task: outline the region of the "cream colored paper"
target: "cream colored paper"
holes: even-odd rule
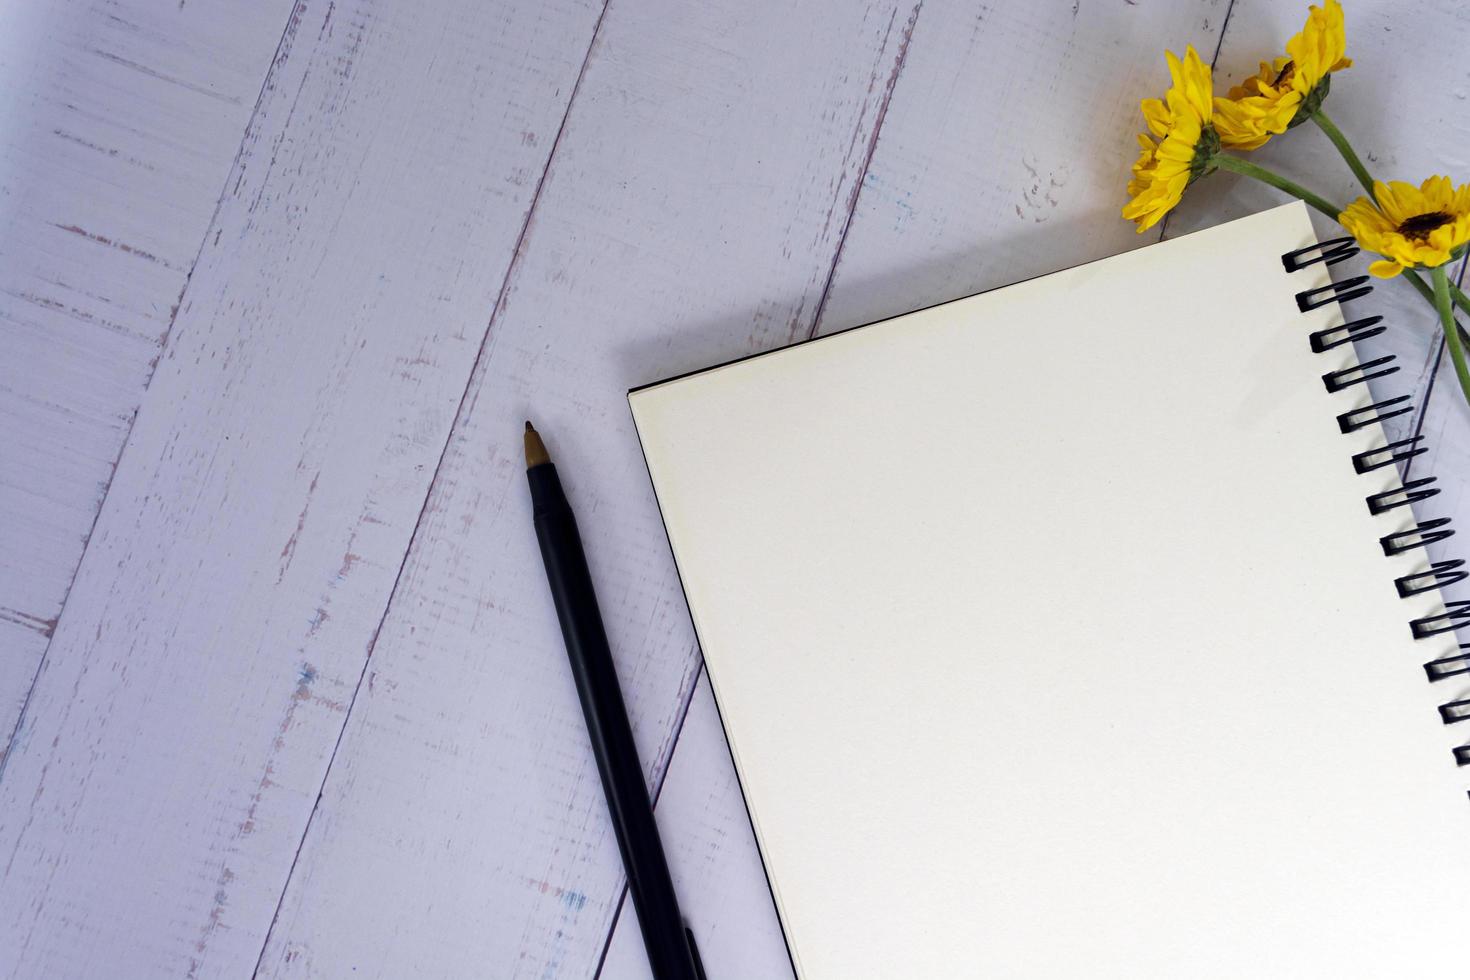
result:
[[[1342,436],[1334,416],[1370,400],[1363,385],[1329,396],[1319,376],[1354,360],[1350,349],[1311,353],[1307,333],[1341,320],[1335,306],[1301,315],[1292,294],[1329,281],[1322,265],[1287,275],[1279,255],[1315,240],[1305,208],[1297,203],[1164,244],[637,391],[631,404],[792,953],[804,980],[871,977],[1392,978],[1463,975],[1470,869],[1470,799],[1450,752],[1459,732],[1440,723],[1434,705],[1468,693],[1464,683],[1427,684],[1421,663],[1454,650],[1453,638],[1413,641],[1406,622],[1441,609],[1438,595],[1398,599],[1393,578],[1426,566],[1422,554],[1385,559],[1377,539],[1413,522],[1404,510],[1372,518],[1363,497],[1397,484],[1392,469],[1358,476],[1349,457],[1383,441],[1376,428]]]

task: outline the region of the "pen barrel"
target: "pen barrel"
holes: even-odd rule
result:
[[[617,840],[653,974],[657,980],[696,980],[693,961],[612,659],[575,518],[567,502],[552,464],[541,464],[528,470],[535,516],[535,526],[553,598]]]

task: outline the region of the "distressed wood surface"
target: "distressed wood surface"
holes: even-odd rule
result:
[[[656,789],[692,695],[699,659],[625,402],[626,388],[671,372],[805,337],[816,314],[898,69],[907,53],[915,7],[908,3],[829,5],[794,12],[784,2],[749,3],[735,9],[673,1],[609,6],[506,291],[386,621],[262,962],[270,975],[315,976],[350,966],[374,976],[456,976],[492,963],[517,976],[590,976],[597,970],[624,881],[531,529],[519,435],[521,418],[535,417],[574,497],[643,760]]]
[[[420,6],[348,0],[297,7],[123,456],[27,708],[0,785],[0,960],[9,977],[247,976],[256,963],[531,206],[601,9],[581,0],[496,7],[469,0]]]
[[[1146,244],[1117,217],[1140,97],[1163,91],[1162,48],[1194,43],[1227,81],[1272,53],[1300,24],[1306,6],[1253,0],[975,5],[949,0],[713,6],[658,2],[448,3],[416,8],[354,0],[219,16],[180,23],[136,0],[69,7],[60,50],[110,49],[76,40],[119,29],[141,51],[102,122],[77,109],[110,75],[58,76],[61,55],[5,40],[5,73],[25,68],[40,99],[4,137],[4,189],[27,206],[6,212],[0,339],[23,356],[0,361],[0,413],[39,421],[0,440],[0,607],[50,617],[1,625],[1,698],[20,704],[50,630],[51,644],[0,777],[0,976],[646,976],[648,972],[530,530],[519,457],[519,420],[531,414],[547,434],[578,510],[675,877],[714,978],[788,976],[789,964],[622,397],[629,385]],[[1465,14],[1447,0],[1354,0],[1348,8],[1352,70],[1338,77],[1329,108],[1383,176],[1464,175]],[[1406,363],[1379,393],[1415,388],[1422,410],[1399,431],[1430,433],[1444,493],[1427,511],[1456,513],[1470,472],[1470,432],[1424,303],[1397,283],[1359,305],[1396,321],[1374,348]],[[1194,189],[1165,230],[1170,236],[1273,204],[1278,195],[1220,174]],[[1323,136],[1306,126],[1260,155],[1345,202],[1356,192]],[[76,161],[47,149],[57,118],[126,126],[137,161]],[[175,304],[177,317],[59,621],[58,608]],[[33,301],[74,269],[125,287],[64,310]],[[248,89],[240,106],[190,117],[190,98],[151,94],[160,73],[180,92]],[[1398,98],[1410,62],[1443,67],[1442,86]],[[108,244],[60,229],[26,240],[64,205]],[[93,196],[39,188],[49,159]],[[33,473],[13,465],[17,446],[45,463]],[[118,242],[178,265],[157,270]]]
[[[57,0],[45,3],[8,5],[0,32],[0,201],[0,487],[0,761],[53,630],[128,430],[167,334],[291,8],[291,0],[212,0],[180,5]]]

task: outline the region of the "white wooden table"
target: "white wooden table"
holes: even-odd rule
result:
[[[1228,80],[1274,52],[1303,20],[1306,5],[1262,0],[674,2],[670,0],[168,0],[16,0],[0,17],[0,748],[0,975],[7,977],[640,977],[648,973],[532,537],[520,459],[521,419],[534,417],[565,465],[681,895],[714,979],[787,976],[789,967],[622,396],[633,384],[1153,242],[1117,217],[1141,98],[1164,90],[1163,48],[1194,43]],[[1330,107],[1382,177],[1470,176],[1470,11],[1455,0],[1348,0],[1350,70],[1336,78]],[[1470,519],[1470,426],[1422,301],[1393,284],[1368,301],[1394,323],[1372,352],[1397,352],[1420,409],[1397,431],[1426,433],[1445,492],[1432,510]],[[1276,195],[1221,174],[1195,189],[1164,231],[1173,234],[1268,206]],[[1262,154],[1346,203],[1355,187],[1320,133],[1307,125]],[[1201,336],[1197,371],[1228,337]]]

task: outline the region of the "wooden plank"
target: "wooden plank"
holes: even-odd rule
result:
[[[980,9],[961,3],[926,4],[916,36],[916,60],[907,68],[861,197],[819,330],[840,329],[1103,257],[1156,240],[1155,234],[1140,235],[1119,218],[1129,166],[1137,155],[1138,99],[1162,94],[1168,80],[1162,50],[1194,44],[1207,58],[1216,45],[1230,0],[1196,0],[1166,5],[1029,4]]]
[[[1135,245],[1133,231],[1117,219],[1136,120],[1136,99],[1160,87],[1160,50],[1190,42],[1208,54],[1226,11],[1220,5],[1173,11],[1179,20],[1143,26],[1120,19],[1137,8],[1082,10],[1089,38],[1102,38],[1087,87],[1089,97],[1111,96],[1069,116],[1095,127],[1061,136],[1052,124],[1039,133],[1030,116],[1051,119],[1044,107],[1003,102],[998,108],[955,93],[1002,91],[1017,68],[988,58],[961,22],[947,22],[934,2],[925,5],[858,207],[820,329],[837,329],[1094,258]],[[721,936],[733,918],[752,936],[750,944],[722,949],[718,965],[731,976],[780,975],[771,966],[773,912],[753,846],[736,830],[745,816],[722,738],[690,738],[717,725],[713,707],[694,700],[657,809],[682,893],[695,927]],[[1340,125],[1369,133],[1390,73],[1401,62],[1403,38],[1381,29],[1403,8],[1383,3],[1352,5],[1350,31],[1358,67],[1342,76],[1331,104]],[[1301,26],[1302,8],[1236,0],[1220,53],[1223,76],[1252,65]],[[1221,175],[1195,187],[1169,230],[1177,234],[1271,206],[1280,196]],[[1387,388],[1396,393],[1418,376],[1428,357],[1422,301],[1402,285],[1377,290],[1359,315],[1376,312],[1386,291],[1402,328],[1366,357],[1398,352],[1408,366]],[[1282,170],[1333,175],[1332,192],[1348,201],[1354,188],[1323,136],[1299,129],[1274,150]],[[647,977],[634,919],[623,910],[602,977]],[[1394,118],[1393,146],[1413,147],[1412,130],[1454,112],[1454,99],[1446,97],[1419,103],[1420,116]],[[1077,95],[1053,93],[1034,80],[1016,78],[1013,88],[1070,107]],[[1015,141],[1009,158],[984,149],[995,134],[1020,131],[1031,138]],[[1446,30],[1447,39],[1428,54],[1429,63],[1450,64],[1457,31]],[[1055,59],[1038,50],[1018,60],[1044,73]],[[1415,148],[1418,168],[1433,172],[1432,155],[1450,146]],[[1001,26],[996,34],[1009,40],[1046,32]],[[1080,178],[1047,161],[1075,161]],[[1202,338],[1201,365],[1206,364],[1208,345],[1220,339]],[[1077,139],[1053,150],[1048,139]],[[1348,79],[1373,70],[1355,89]],[[1017,12],[1013,16],[1042,17],[1045,11]]]
[[[72,0],[14,7],[0,38],[0,66],[6,97],[0,105],[0,250],[0,467],[0,730],[0,761],[55,625],[117,459],[207,228],[292,6],[291,0],[211,0],[179,5]]]
[[[341,0],[297,9],[96,527],[0,783],[0,947],[6,976],[243,976],[255,964],[500,291],[602,7],[590,0],[490,5],[471,0],[420,5]]]
[[[623,880],[531,528],[519,443],[521,419],[532,416],[545,433],[576,504],[644,760],[657,784],[694,689],[698,659],[624,400],[625,388],[687,367],[782,343],[809,330],[908,40],[915,7],[910,3],[830,4],[811,9],[764,1],[731,7],[662,1],[610,6],[524,246],[491,327],[491,344],[453,438],[264,956],[262,973],[275,976],[464,976],[589,976],[600,959]]]

